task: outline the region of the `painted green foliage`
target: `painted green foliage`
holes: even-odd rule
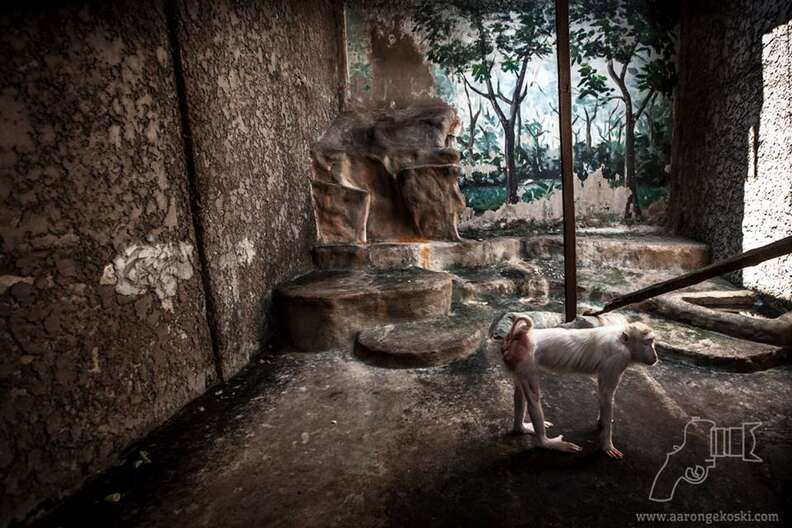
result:
[[[548,3],[543,1],[521,1],[455,0],[443,3],[427,0],[418,2],[414,16],[414,30],[422,36],[427,46],[427,59],[443,68],[445,72],[462,83],[470,103],[470,91],[487,101],[502,130],[503,144],[502,150],[507,199],[511,204],[518,201],[517,147],[519,131],[519,112],[525,96],[524,88],[530,62],[552,52],[552,15]],[[475,144],[476,124],[471,116],[468,141],[470,151]],[[508,78],[510,88],[500,84],[504,77]]]
[[[570,42],[573,60],[580,65],[579,98],[597,101],[614,99],[620,102],[623,110],[624,132],[623,152],[625,184],[630,187],[635,198],[639,196],[636,169],[636,127],[649,105],[654,105],[658,96],[670,99],[676,80],[676,69],[673,61],[678,8],[672,1],[644,0],[575,0],[572,4],[571,15],[576,27],[571,31]],[[641,216],[640,200],[632,199],[628,202],[624,217]],[[617,89],[615,93],[606,82],[605,76],[597,71],[590,61],[599,59],[605,63],[608,78]],[[655,125],[647,113],[649,142],[656,137],[652,133]]]
[[[523,1],[450,0],[446,2],[418,1],[414,16],[414,30],[425,47],[427,59],[442,71],[446,85],[441,96],[457,106],[464,121],[464,132],[459,139],[466,171],[460,183],[471,208],[494,209],[506,201],[530,200],[552,191],[559,175],[553,2]],[[670,156],[671,95],[676,78],[674,63],[677,3],[657,0],[571,0],[571,50],[573,62],[573,124],[575,171],[582,180],[599,168],[613,185],[628,185],[638,199],[630,202],[624,216],[641,216],[641,206],[662,193]]]

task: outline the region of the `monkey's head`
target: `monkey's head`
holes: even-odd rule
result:
[[[655,348],[655,337],[651,328],[643,323],[638,322],[627,325],[619,338],[631,353],[631,361],[651,365],[657,362],[658,358]]]

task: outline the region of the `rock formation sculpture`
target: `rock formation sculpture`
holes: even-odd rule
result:
[[[313,165],[313,179],[311,185],[319,243],[361,243],[380,241],[460,240],[457,228],[459,214],[464,208],[464,201],[457,183],[460,153],[449,146],[459,126],[459,120],[454,110],[443,102],[395,110],[364,112],[347,112],[338,117],[312,149]]]

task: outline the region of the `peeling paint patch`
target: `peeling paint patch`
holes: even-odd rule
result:
[[[184,147],[164,2],[144,0],[136,2],[60,2],[57,10],[49,1],[33,9],[16,2],[5,2],[0,10],[0,239],[2,268],[0,272],[0,379],[0,526],[40,515],[39,505],[52,504],[110,465],[125,445],[133,444],[217,381],[212,355],[204,289],[195,276],[198,262],[179,241],[196,244],[187,206],[189,202]],[[296,164],[306,157],[290,150]],[[237,146],[240,158],[247,153],[244,145]]]
[[[4,294],[7,290],[15,284],[20,283],[33,284],[35,278],[31,277],[24,277],[12,275],[2,275],[0,278],[0,295]]]
[[[246,237],[242,240],[236,243],[236,252],[238,261],[243,264],[247,265],[251,265],[256,255],[256,252],[252,242]]]
[[[117,283],[117,278],[115,273],[115,269],[112,263],[106,265],[103,270],[102,276],[101,276],[99,281],[101,285],[113,285]]]
[[[92,374],[97,374],[101,372],[101,369],[99,363],[98,347],[93,347],[91,351],[91,359],[92,367],[87,371]]]
[[[122,254],[116,257],[112,263],[105,266],[99,283],[107,285],[114,284],[117,293],[129,296],[140,295],[149,291],[155,292],[160,300],[175,296],[178,280],[189,280],[193,275],[192,255],[193,247],[190,243],[180,242],[178,243],[163,243],[151,245],[133,245],[126,248]]]
[[[574,178],[575,215],[580,218],[601,218],[616,217],[623,212],[631,192],[627,187],[612,187],[599,168],[584,181]],[[461,228],[484,228],[503,221],[526,220],[555,221],[563,217],[562,195],[560,191],[554,191],[541,198],[528,202],[521,202],[517,204],[505,204],[495,211],[487,211],[475,217],[473,209],[467,208],[461,217]]]

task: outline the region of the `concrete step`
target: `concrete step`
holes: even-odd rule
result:
[[[577,237],[576,251],[578,268],[605,266],[646,270],[688,271],[708,265],[710,259],[709,245],[679,237],[648,234],[626,234],[610,236],[591,234],[582,234]],[[552,258],[563,259],[563,238],[559,235],[539,235],[523,239],[523,257],[527,260]]]
[[[395,269],[413,266],[439,271],[457,268],[481,268],[512,260],[554,260],[556,269],[563,256],[563,241],[560,235],[536,235],[527,237],[499,237],[481,240],[465,240],[457,242],[429,241],[408,241],[395,243],[335,244],[317,246],[314,250],[314,261],[319,269]],[[593,234],[581,234],[577,239],[578,268],[595,268],[603,266],[645,270],[658,270],[676,273],[699,268],[709,263],[709,247],[705,244],[677,237],[642,234],[605,235]]]
[[[366,362],[379,366],[390,368],[418,368],[442,365],[467,357],[475,352],[484,340],[486,323],[472,309],[460,307],[459,311],[448,316],[421,321],[388,324],[367,329],[358,334],[355,346],[355,354]]]
[[[382,270],[399,269],[413,266],[431,270],[440,271],[456,268],[477,268],[494,265],[509,260],[519,258],[522,245],[520,238],[503,237],[486,240],[465,240],[458,242],[430,241],[389,243],[353,244],[333,244],[316,246],[313,251],[314,262],[319,269],[378,269]]]
[[[302,276],[278,288],[276,295],[285,308],[287,329],[292,343],[299,349],[305,351],[315,351],[351,345],[356,334],[367,328],[385,323],[421,320],[445,315],[449,313],[452,296],[452,278],[448,274],[416,268],[378,272],[358,270],[329,270],[312,272]]]
[[[478,301],[498,297],[509,296],[523,298],[534,301],[543,301],[548,298],[549,290],[548,281],[536,267],[521,261],[510,261],[486,268],[466,269],[453,270],[452,274],[454,283],[454,301],[465,302],[473,300]]]
[[[679,271],[658,269],[658,270],[611,266],[603,264],[595,267],[579,268],[577,272],[578,298],[580,302],[599,303],[603,304],[617,297],[644,287],[673,278],[679,275]],[[538,259],[530,262],[548,282],[548,289],[550,297],[563,298],[564,286],[563,269],[551,259]],[[707,290],[731,291],[739,289],[723,279],[715,278],[690,287],[680,291],[689,292]]]

